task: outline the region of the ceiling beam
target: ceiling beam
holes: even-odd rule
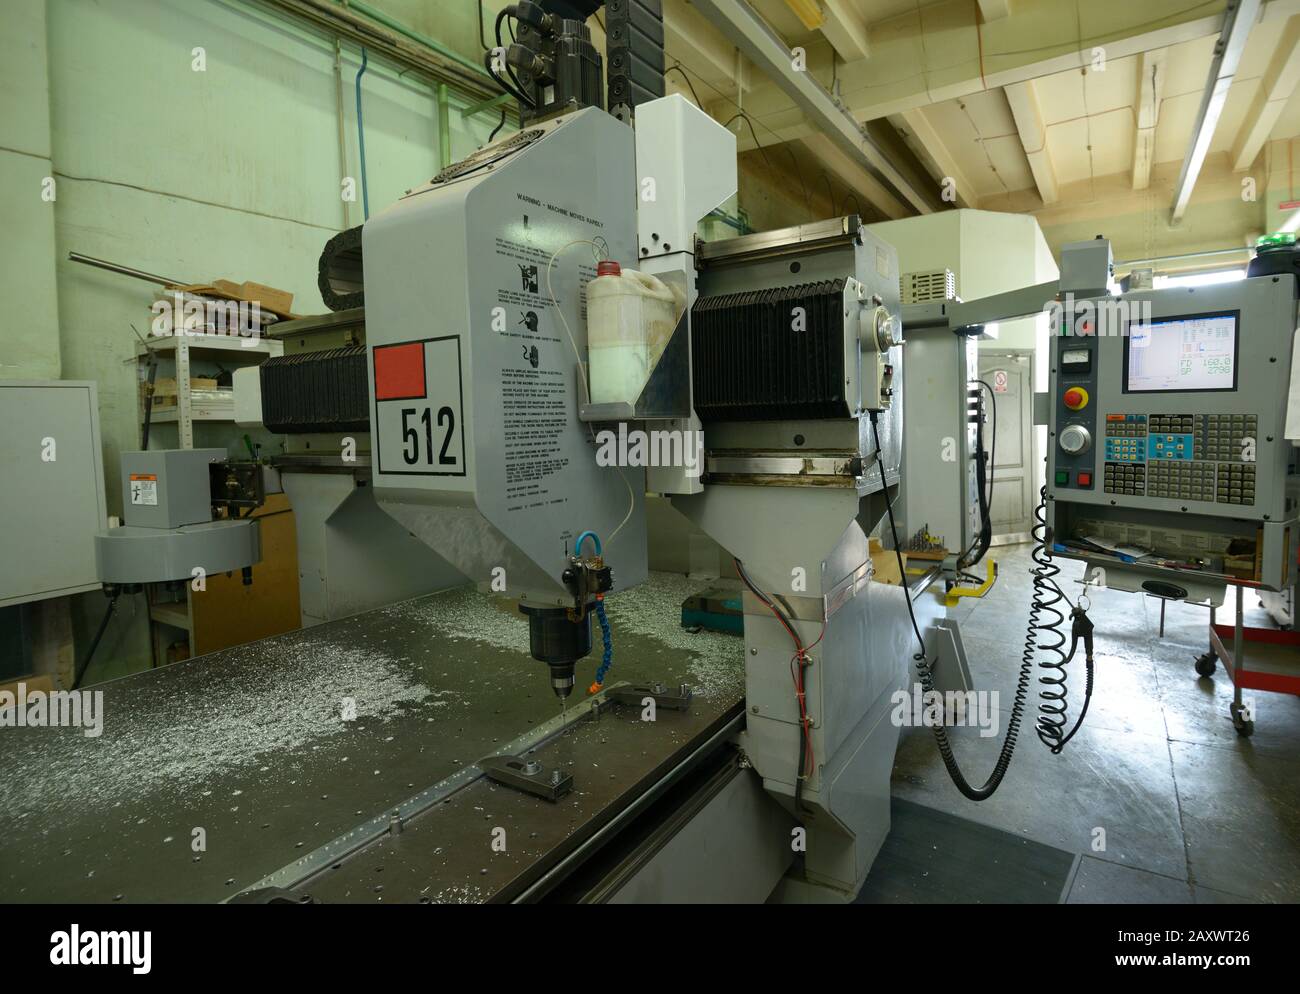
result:
[[[748,5],[730,0],[695,0],[694,6],[783,91],[788,98],[808,116],[810,123],[825,133],[850,158],[921,213],[933,212],[936,201],[928,191],[916,189],[866,133],[861,124],[809,73],[795,69],[787,46]]]
[[[664,0],[663,9],[665,48],[669,59],[679,59],[687,69],[710,78],[710,82],[733,79],[735,74],[735,48],[717,33],[706,20],[682,0]]]
[[[1293,16],[1287,23],[1275,54],[1261,80],[1259,90],[1234,141],[1232,154],[1235,171],[1244,171],[1250,168],[1259,154],[1287,104],[1300,83],[1300,16]]]
[[[870,50],[866,23],[847,0],[821,0],[823,20],[819,28],[843,62],[852,62],[868,58]]]
[[[1151,168],[1154,160],[1156,134],[1159,112],[1167,69],[1167,49],[1157,49],[1138,56],[1138,88],[1136,114],[1136,127],[1132,173],[1132,188],[1137,191],[1149,188]]]
[[[1010,0],[977,0],[982,17],[985,22],[995,21],[1010,15]]]
[[[914,211],[881,184],[879,180],[846,154],[838,145],[821,132],[811,131],[799,140],[812,156],[851,190],[874,205],[889,219],[900,219],[913,216]]]
[[[1008,85],[1004,89],[1020,138],[1027,159],[1041,199],[1044,205],[1053,204],[1059,199],[1057,181],[1047,142],[1047,129],[1044,123],[1034,83],[1027,81]]]
[[[958,164],[956,159],[935,127],[929,120],[923,108],[917,108],[893,116],[889,119],[899,131],[904,132],[904,139],[920,160],[930,168],[937,184],[941,186],[947,178],[953,181],[956,207],[975,207],[977,202],[977,192]]]
[[[1177,224],[1184,215],[1213,137],[1249,35],[1260,15],[1260,0],[1230,0],[1224,15],[1222,28],[1215,49],[1207,81],[1179,177],[1171,210],[1171,222]]]
[[[1223,10],[1190,5],[1184,0],[1145,0],[1117,5],[1105,2],[1106,16],[1085,20],[1081,39],[1075,14],[1078,0],[1016,0],[1013,15],[990,23],[979,23],[978,7],[969,0],[944,0],[870,24],[871,58],[838,66],[839,95],[846,108],[858,121],[875,120],[913,108],[1066,71],[1077,71],[1082,59],[1091,60],[1093,46],[1105,46],[1107,62],[1219,34],[1223,21]],[[759,76],[745,96],[746,110],[758,117],[792,105],[783,89]],[[1300,12],[1300,0],[1265,0],[1263,20],[1278,31],[1285,19]]]

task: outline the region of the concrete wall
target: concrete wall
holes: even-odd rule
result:
[[[49,71],[46,6],[42,0],[22,0],[5,8],[5,29],[0,34],[0,179],[5,237],[0,238],[0,293],[6,302],[1,325],[3,344],[0,354],[0,378],[57,378],[61,377],[58,298],[55,271],[55,201],[51,201],[51,124],[49,114]]]
[[[153,286],[69,262],[72,250],[180,280],[253,280],[293,291],[299,314],[324,310],[316,286],[317,258],[329,236],[362,218],[354,87],[360,51],[349,43],[340,52],[345,164],[340,158],[334,40],[249,0],[10,0],[0,41],[0,170],[5,236],[0,243],[0,291],[7,303],[0,330],[0,377],[89,379],[98,382],[110,513],[120,513],[118,453],[139,447],[134,328],[147,332]],[[370,208],[375,213],[439,169],[438,110],[432,85],[372,56],[361,82]],[[473,58],[479,53],[475,4],[374,0],[374,5]],[[140,603],[115,620],[96,659],[116,657],[122,670],[147,665],[149,653]],[[500,118],[494,110],[465,119],[455,93],[449,115],[452,158],[460,158],[482,143]],[[87,594],[73,606],[81,646],[103,609],[103,598]],[[342,177],[356,178],[357,204],[344,204]],[[157,445],[175,446],[175,428],[157,427]],[[45,177],[53,177],[53,199],[43,199]]]

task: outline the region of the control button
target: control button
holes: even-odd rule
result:
[[[1092,473],[1085,471],[1078,472],[1076,477],[1077,483],[1080,487],[1090,487],[1092,484]]]
[[[1089,401],[1089,396],[1087,391],[1081,387],[1072,387],[1067,389],[1063,397],[1063,403],[1068,409],[1077,411],[1086,407]]]
[[[1091,434],[1085,426],[1072,424],[1065,427],[1059,435],[1058,442],[1062,450],[1072,455],[1080,455],[1088,450],[1091,445]]]
[[[1068,485],[1070,476],[1069,470],[1057,470],[1055,474],[1055,483],[1058,485]]]

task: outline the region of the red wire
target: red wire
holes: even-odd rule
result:
[[[810,731],[810,724],[807,713],[805,688],[803,680],[803,671],[806,665],[802,661],[808,658],[808,652],[818,644],[824,636],[826,628],[825,621],[817,639],[809,647],[804,647],[798,635],[771,601],[748,580],[739,561],[733,557],[737,572],[745,584],[768,608],[789,634],[796,648],[796,652],[791,661],[793,679],[796,692],[796,699],[804,735],[806,766],[806,776],[811,776],[811,771],[815,769],[815,758]],[[799,664],[798,669],[793,668],[797,660]]]
[[[795,663],[801,658],[797,653],[791,660],[792,674],[796,690],[796,698],[800,713],[800,722],[804,732],[805,754],[807,774],[808,776],[815,767],[815,754],[812,745],[809,720],[807,715],[805,690],[802,678],[804,666],[800,665],[797,671],[793,668]]]

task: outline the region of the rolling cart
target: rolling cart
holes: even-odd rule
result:
[[[1195,660],[1195,670],[1204,678],[1214,673],[1219,660],[1234,683],[1233,701],[1230,707],[1230,717],[1239,736],[1248,737],[1254,732],[1255,716],[1252,700],[1243,697],[1243,689],[1300,695],[1300,632],[1284,630],[1248,627],[1244,625],[1243,598],[1244,584],[1234,584],[1236,617],[1232,625],[1216,624],[1216,608],[1211,607],[1208,651]]]

